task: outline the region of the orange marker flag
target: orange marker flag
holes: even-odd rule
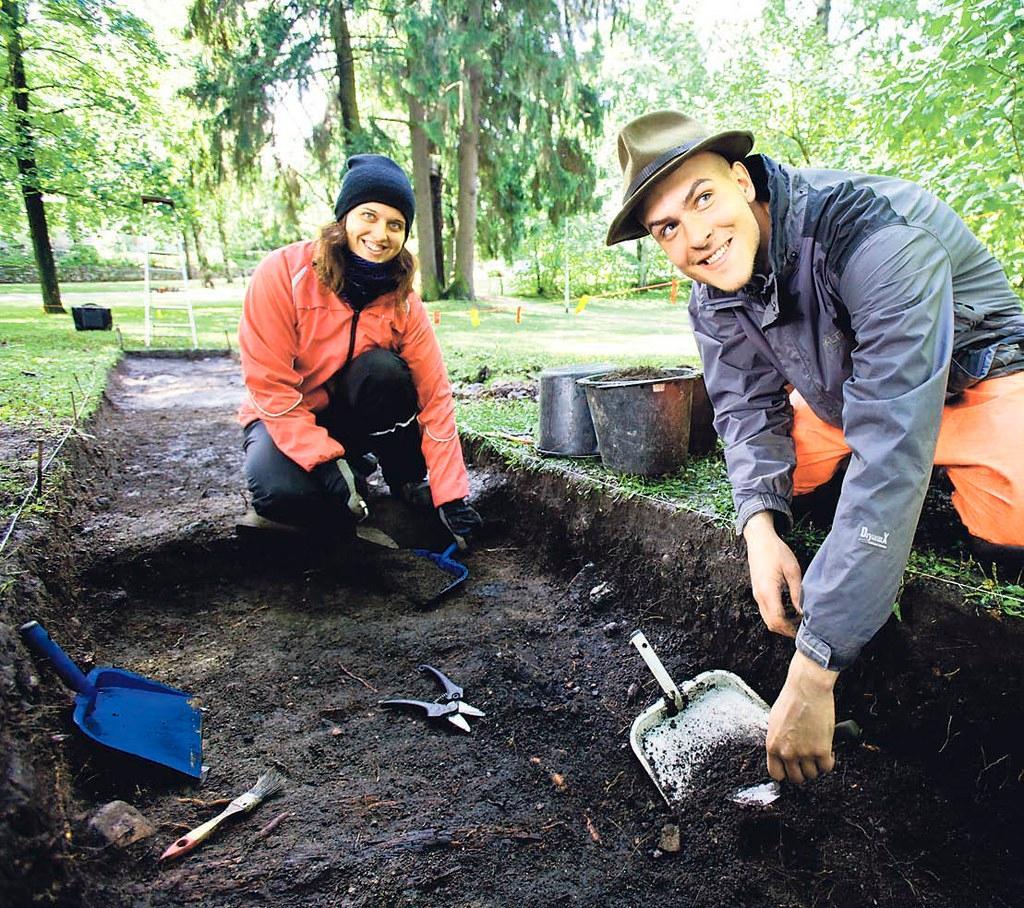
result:
[[[433,312],[433,323],[436,325],[440,325],[441,321],[441,314],[440,310],[436,309]]]
[[[515,317],[515,323],[519,325],[522,321],[522,306],[517,306]]]
[[[678,281],[674,276],[671,283],[670,296],[669,302],[671,306],[677,304],[678,286]]]

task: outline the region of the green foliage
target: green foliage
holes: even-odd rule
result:
[[[879,67],[877,87],[874,96],[880,134],[890,155],[954,207],[1002,261],[1013,284],[1024,287],[1024,227],[1019,216],[1024,196],[1024,7],[1016,0],[976,0],[966,4],[947,0],[934,9],[921,12],[916,29],[903,45],[907,63],[901,67]]]
[[[528,214],[538,211],[556,226],[566,215],[593,210],[597,174],[591,151],[602,130],[604,106],[593,83],[597,53],[577,56],[572,36],[563,34],[561,5],[550,0],[534,0],[496,7],[487,28],[491,37],[489,71],[500,75],[485,94],[482,116],[480,216],[477,241],[486,255],[511,257],[521,246]]]
[[[568,259],[570,293],[573,303],[582,295],[609,292],[671,281],[675,271],[650,237],[608,248],[603,244],[608,222],[604,214],[585,214],[569,218],[566,224],[553,226],[548,219],[536,215],[528,221],[526,237],[513,273],[516,292],[523,295],[561,298],[564,293],[564,272]],[[689,282],[680,277],[679,300],[684,305],[689,296]]]
[[[322,33],[302,34],[319,3],[286,4],[265,3],[250,14],[243,2],[212,2],[208,0],[194,0],[189,12],[191,33],[203,40],[209,53],[195,61],[195,84],[186,92],[199,108],[210,113],[212,120],[208,137],[215,168],[222,173],[229,165],[239,174],[252,175],[259,164],[259,154],[271,139],[276,87],[293,83],[301,88],[309,84],[311,60],[323,38]]]
[[[123,218],[128,210],[138,210],[138,196],[153,168],[147,128],[158,116],[151,97],[154,72],[163,59],[147,24],[109,0],[49,0],[41,3],[21,3],[23,21],[18,27],[28,87],[29,113],[26,125],[30,130],[40,186],[48,194],[47,211],[51,220],[71,222],[81,227],[97,227]],[[10,94],[10,84],[5,81],[0,98],[0,232],[9,236],[24,230],[24,210],[14,156],[18,147],[17,116]],[[15,24],[0,14],[0,72],[8,73]]]

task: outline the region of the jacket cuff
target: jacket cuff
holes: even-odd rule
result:
[[[806,622],[801,622],[796,638],[796,649],[824,669],[838,672],[848,666],[835,656],[831,646],[808,629]]]
[[[752,496],[744,500],[737,510],[737,516],[735,522],[735,529],[737,537],[741,535],[746,524],[755,514],[768,510],[775,512],[783,517],[784,525],[781,529],[786,532],[792,525],[792,513],[788,499],[771,492],[764,492]]]

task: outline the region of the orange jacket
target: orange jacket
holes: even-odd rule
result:
[[[306,470],[344,455],[344,447],[315,422],[315,413],[327,407],[328,395],[324,385],[347,361],[353,309],[319,282],[312,265],[314,242],[306,241],[284,247],[269,254],[255,270],[244,300],[239,336],[243,377],[248,394],[237,415],[242,426],[261,419],[278,449]],[[427,465],[434,504],[439,505],[468,495],[468,479],[457,432],[451,389],[439,346],[422,301],[414,292],[408,295],[408,312],[401,312],[395,305],[396,292],[378,298],[362,310],[357,324],[353,358],[377,346],[396,352],[408,364],[417,391],[423,454]]]

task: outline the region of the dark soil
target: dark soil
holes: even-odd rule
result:
[[[661,566],[624,584],[600,567],[560,564],[561,550],[539,523],[544,509],[510,504],[499,477],[475,473],[476,500],[492,528],[466,560],[472,574],[463,589],[435,609],[423,609],[424,562],[358,542],[344,545],[234,537],[234,518],[241,515],[239,433],[222,393],[229,371],[170,361],[133,361],[112,394],[117,407],[96,425],[98,467],[77,545],[83,585],[73,613],[54,614],[50,630],[81,664],[113,663],[190,690],[203,706],[207,782],[200,788],[181,785],[87,745],[68,725],[65,694],[50,670],[42,668],[31,729],[34,750],[63,768],[55,781],[66,810],[67,841],[50,845],[63,855],[65,904],[170,906],[613,905],[751,906],[872,905],[1014,905],[1024,903],[1019,784],[992,769],[983,775],[940,773],[908,748],[894,749],[864,721],[867,745],[841,751],[836,772],[759,810],[733,805],[721,792],[760,776],[760,750],[721,761],[721,777],[677,814],[668,809],[628,747],[629,723],[657,694],[657,687],[628,642],[629,631],[641,624],[676,680],[715,666],[738,670],[770,701],[775,692],[754,669],[766,651],[739,658],[744,643],[765,638],[742,623],[730,626],[709,564],[707,603],[717,604],[718,624],[706,623],[702,608],[676,614],[652,596]],[[387,696],[433,699],[439,691],[416,667],[425,661],[446,672],[487,716],[470,720],[472,734],[377,706]],[[287,789],[245,816],[229,822],[192,854],[161,866],[157,857],[180,834],[213,816],[271,766],[288,777]],[[86,832],[87,817],[113,797],[130,801],[158,826],[159,834],[122,850],[99,846]],[[680,826],[680,851],[659,849],[667,823]],[[196,380],[192,393],[170,393],[183,374]],[[877,728],[894,714],[876,697]],[[618,526],[635,518],[624,506]],[[611,595],[595,589],[614,578]]]
[[[716,806],[719,800],[727,799],[739,789],[761,784],[770,780],[766,767],[764,747],[744,741],[723,743],[711,759],[700,768],[695,788],[700,794],[692,800],[705,807]]]
[[[666,379],[676,377],[676,373],[661,368],[646,366],[635,366],[603,374],[600,378],[601,382],[610,381],[630,381]]]
[[[477,382],[458,384],[454,387],[454,394],[456,398],[463,399],[533,400],[538,398],[538,383],[531,381],[505,380],[492,382],[488,384]]]

